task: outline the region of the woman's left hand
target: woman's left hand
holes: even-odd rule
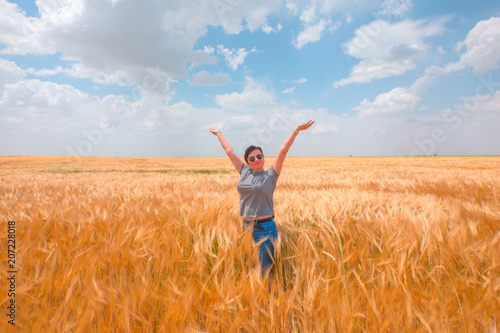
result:
[[[216,135],[221,134],[221,132],[212,128],[209,128],[209,130],[212,134]]]
[[[305,130],[309,128],[309,127],[316,121],[310,120],[308,122],[297,126],[296,129],[298,131]]]

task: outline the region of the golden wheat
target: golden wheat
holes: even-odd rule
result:
[[[1,280],[6,281],[7,221],[16,220],[17,262],[16,300],[17,306],[16,330],[30,332],[434,332],[499,332],[500,326],[500,157],[396,158],[287,158],[275,192],[275,209],[278,232],[272,292],[261,278],[254,244],[249,234],[243,232],[238,206],[236,186],[239,176],[227,158],[117,158],[1,157],[0,162],[0,217],[3,231],[0,235],[0,247],[3,254]],[[0,296],[3,313],[7,313],[7,283],[1,283]],[[2,314],[0,331],[14,330]]]

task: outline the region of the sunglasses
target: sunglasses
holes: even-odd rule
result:
[[[249,161],[252,162],[256,161],[255,160],[255,157],[259,160],[263,158],[263,155],[261,154],[257,154],[259,155],[249,157]]]

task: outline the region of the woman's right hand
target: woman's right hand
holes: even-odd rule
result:
[[[212,134],[216,135],[221,134],[221,132],[212,128],[209,128],[209,130]]]

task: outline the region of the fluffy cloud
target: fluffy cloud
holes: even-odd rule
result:
[[[299,34],[296,39],[293,40],[293,45],[298,49],[302,49],[306,44],[318,42],[323,37],[326,32],[331,32],[341,27],[342,21],[338,21],[333,23],[329,16],[331,8],[325,10],[325,3],[319,3],[319,10],[317,2],[313,1],[310,5],[305,7],[302,11],[300,18],[304,28]],[[294,10],[295,14],[297,10],[296,5],[291,5],[287,2],[287,7]]]
[[[438,76],[468,67],[471,67],[478,71],[486,71],[497,68],[500,57],[500,18],[490,18],[492,19],[478,22],[474,28],[469,32],[466,38],[457,50],[466,45],[466,50],[462,55],[458,62],[450,63],[443,68],[436,66],[432,66],[427,68],[424,75],[418,79],[408,88],[397,87],[389,92],[378,95],[373,102],[365,99],[361,102],[359,106],[354,108],[361,116],[365,116],[386,113],[411,112],[421,100],[421,96],[426,92],[429,86],[434,80]],[[475,102],[481,101],[481,110],[490,111],[496,111],[500,109],[500,104],[498,100],[499,95],[498,92],[489,96],[478,95],[471,100]],[[355,73],[359,82],[367,82],[362,73]],[[337,86],[345,84],[348,79],[337,81]],[[489,84],[489,89],[498,84]],[[432,34],[433,29],[428,29],[427,32]],[[367,74],[368,78],[374,75]],[[369,66],[364,66],[365,70]]]
[[[65,59],[71,60],[83,67],[77,72],[81,75],[87,75],[96,81],[114,77],[114,82],[106,81],[108,83],[123,84],[124,79],[128,84],[141,86],[148,75],[147,69],[154,70],[164,78],[155,90],[162,92],[166,90],[172,78],[187,78],[186,63],[195,65],[216,63],[216,59],[202,50],[193,50],[194,43],[206,33],[208,25],[221,26],[229,33],[237,33],[244,29],[254,30],[267,25],[267,16],[279,9],[279,0],[235,1],[225,2],[208,0],[159,2],[154,0],[134,1],[127,0],[102,2],[97,1],[69,0],[40,0],[36,2],[41,16],[37,18],[26,17],[15,4],[0,0],[0,43],[5,45],[1,52],[12,54],[52,54],[59,51]],[[232,68],[237,67],[244,53],[236,53],[231,60]],[[58,72],[75,73],[75,70],[60,70]]]
[[[406,71],[414,69],[416,65],[408,59],[401,61],[391,63],[378,59],[366,59],[368,60],[363,60],[351,70],[351,77],[334,82],[335,88],[355,82],[358,83],[365,83],[370,82],[375,79],[380,79],[394,75],[400,75],[406,72]]]
[[[212,86],[223,85],[227,84],[231,82],[230,76],[226,73],[217,73],[211,74],[205,71],[200,71],[194,75],[190,84],[192,86]]]
[[[457,62],[448,64],[443,71],[449,72],[463,69],[467,67],[472,67],[475,71],[482,72],[486,72],[493,69],[498,68],[500,60],[500,17],[492,17],[488,20],[479,21],[474,28],[470,31],[464,41],[459,43],[457,46],[456,51],[460,51],[464,46],[466,50],[461,56],[460,60]]]
[[[0,59],[0,92],[2,92],[4,84],[8,83],[12,83],[16,82],[25,78],[26,76],[25,72],[20,68],[13,62],[2,59]]]
[[[36,80],[24,80],[14,83],[4,85],[4,92],[0,107],[13,110],[19,107],[31,114],[40,113],[59,112],[63,114],[71,114],[74,106],[88,99],[87,95],[69,85],[60,85],[55,83]]]
[[[46,40],[43,36],[46,29],[43,21],[35,18],[27,17],[16,5],[5,0],[0,0],[0,42],[6,45],[1,51],[2,53],[15,54],[24,54],[28,52],[35,54],[53,53],[55,50],[52,43]]]
[[[280,6],[279,1],[273,1],[275,3],[267,6],[260,6],[255,8],[246,15],[245,18],[247,28],[252,32],[256,30],[261,27],[268,27],[267,21],[267,17],[275,10]]]
[[[280,22],[276,27],[277,28],[272,28],[272,27],[266,24],[267,25],[262,26],[262,31],[263,31],[267,34],[271,33],[272,32],[278,33],[279,32],[283,29],[283,27]]]
[[[320,124],[322,123],[318,124],[312,129],[311,133],[316,134],[331,132],[337,132],[338,129],[336,125],[334,124]]]
[[[391,113],[408,112],[412,111],[421,99],[421,98],[410,90],[410,89],[398,87],[389,92],[378,95],[373,102],[365,99],[361,102],[360,106],[353,108],[357,110],[361,116],[366,116],[384,113]]]
[[[360,63],[353,68],[349,77],[332,83],[336,88],[351,83],[365,83],[374,80],[396,75],[400,75],[416,67],[412,60],[424,53],[428,47],[423,41],[427,37],[443,34],[445,19],[432,22],[427,22],[420,20],[416,21],[406,20],[395,23],[390,23],[384,20],[377,20],[356,30],[356,36],[347,43],[345,47],[346,53],[353,57],[362,59]]]
[[[300,49],[309,43],[313,43],[319,41],[324,33],[330,22],[322,19],[315,24],[311,25],[307,25],[303,31],[299,34],[294,44],[296,48]]]
[[[17,137],[27,137],[46,140],[54,140],[58,138],[59,143],[50,149],[61,155],[70,154],[90,155],[106,142],[123,142],[131,138],[153,133],[160,135],[192,130],[193,119],[198,119],[207,122],[210,116],[208,110],[197,110],[190,104],[183,101],[172,105],[166,105],[166,100],[157,98],[153,95],[143,95],[141,99],[134,102],[126,101],[122,96],[110,95],[100,98],[88,95],[68,85],[29,79],[6,84],[0,103],[0,126],[3,140],[7,134]],[[88,135],[100,142],[89,144]],[[66,149],[68,144],[72,146],[70,150]]]
[[[270,92],[266,86],[257,83],[251,78],[247,77],[245,87],[241,93],[235,92],[230,94],[218,95],[215,98],[215,103],[224,109],[230,109],[236,111],[248,108],[249,107],[268,105],[272,104],[274,100],[274,94]]]
[[[288,10],[292,15],[296,15],[298,13],[298,9],[296,3],[292,2],[294,1],[287,0],[286,3],[286,7]]]
[[[17,136],[22,135],[37,136],[35,135],[50,136],[63,133],[67,134],[88,124],[92,114],[96,109],[96,102],[87,95],[68,85],[61,85],[50,82],[45,82],[37,80],[22,80],[14,83],[5,84],[3,95],[0,102],[2,131],[5,134],[14,131],[13,135]],[[8,123],[17,122],[15,130]]]
[[[305,78],[301,78],[299,79],[293,80],[292,83],[296,84],[300,84],[308,82],[307,81],[307,79]]]
[[[126,102],[122,96],[110,95],[100,98],[88,95],[70,85],[42,81],[35,79],[26,79],[23,71],[12,63],[2,60],[0,64],[0,72],[7,71],[10,75],[0,76],[4,79],[8,77],[10,82],[2,81],[0,100],[0,126],[4,135],[9,134],[19,137],[30,137],[61,138],[63,143],[73,137],[80,135],[82,130],[96,129],[108,132],[127,129],[137,128],[137,118],[143,117],[136,110],[146,111],[152,105],[148,102],[149,96],[145,94],[139,102]],[[160,104],[157,100],[155,104],[156,109]],[[15,127],[10,126],[11,123],[16,123]],[[62,149],[59,153],[63,154]]]
[[[228,65],[231,69],[236,70],[239,66],[243,64],[245,60],[249,53],[254,52],[255,52],[255,48],[248,52],[245,48],[239,48],[238,50],[234,49],[229,50],[222,45],[218,45],[217,48],[218,53],[223,55]]]
[[[298,49],[303,48],[306,44],[317,42],[328,32],[338,29],[342,24],[342,20],[333,23],[331,19],[331,15],[342,13],[343,18],[346,23],[352,22],[352,15],[349,10],[359,8],[363,8],[368,11],[375,10],[379,10],[377,15],[387,17],[403,17],[413,7],[412,0],[384,0],[381,5],[378,1],[356,0],[316,0],[305,4],[301,11],[299,10],[298,2],[287,1],[286,6],[293,15],[297,15],[300,11],[300,20],[303,25],[303,29],[293,41],[293,45]]]

